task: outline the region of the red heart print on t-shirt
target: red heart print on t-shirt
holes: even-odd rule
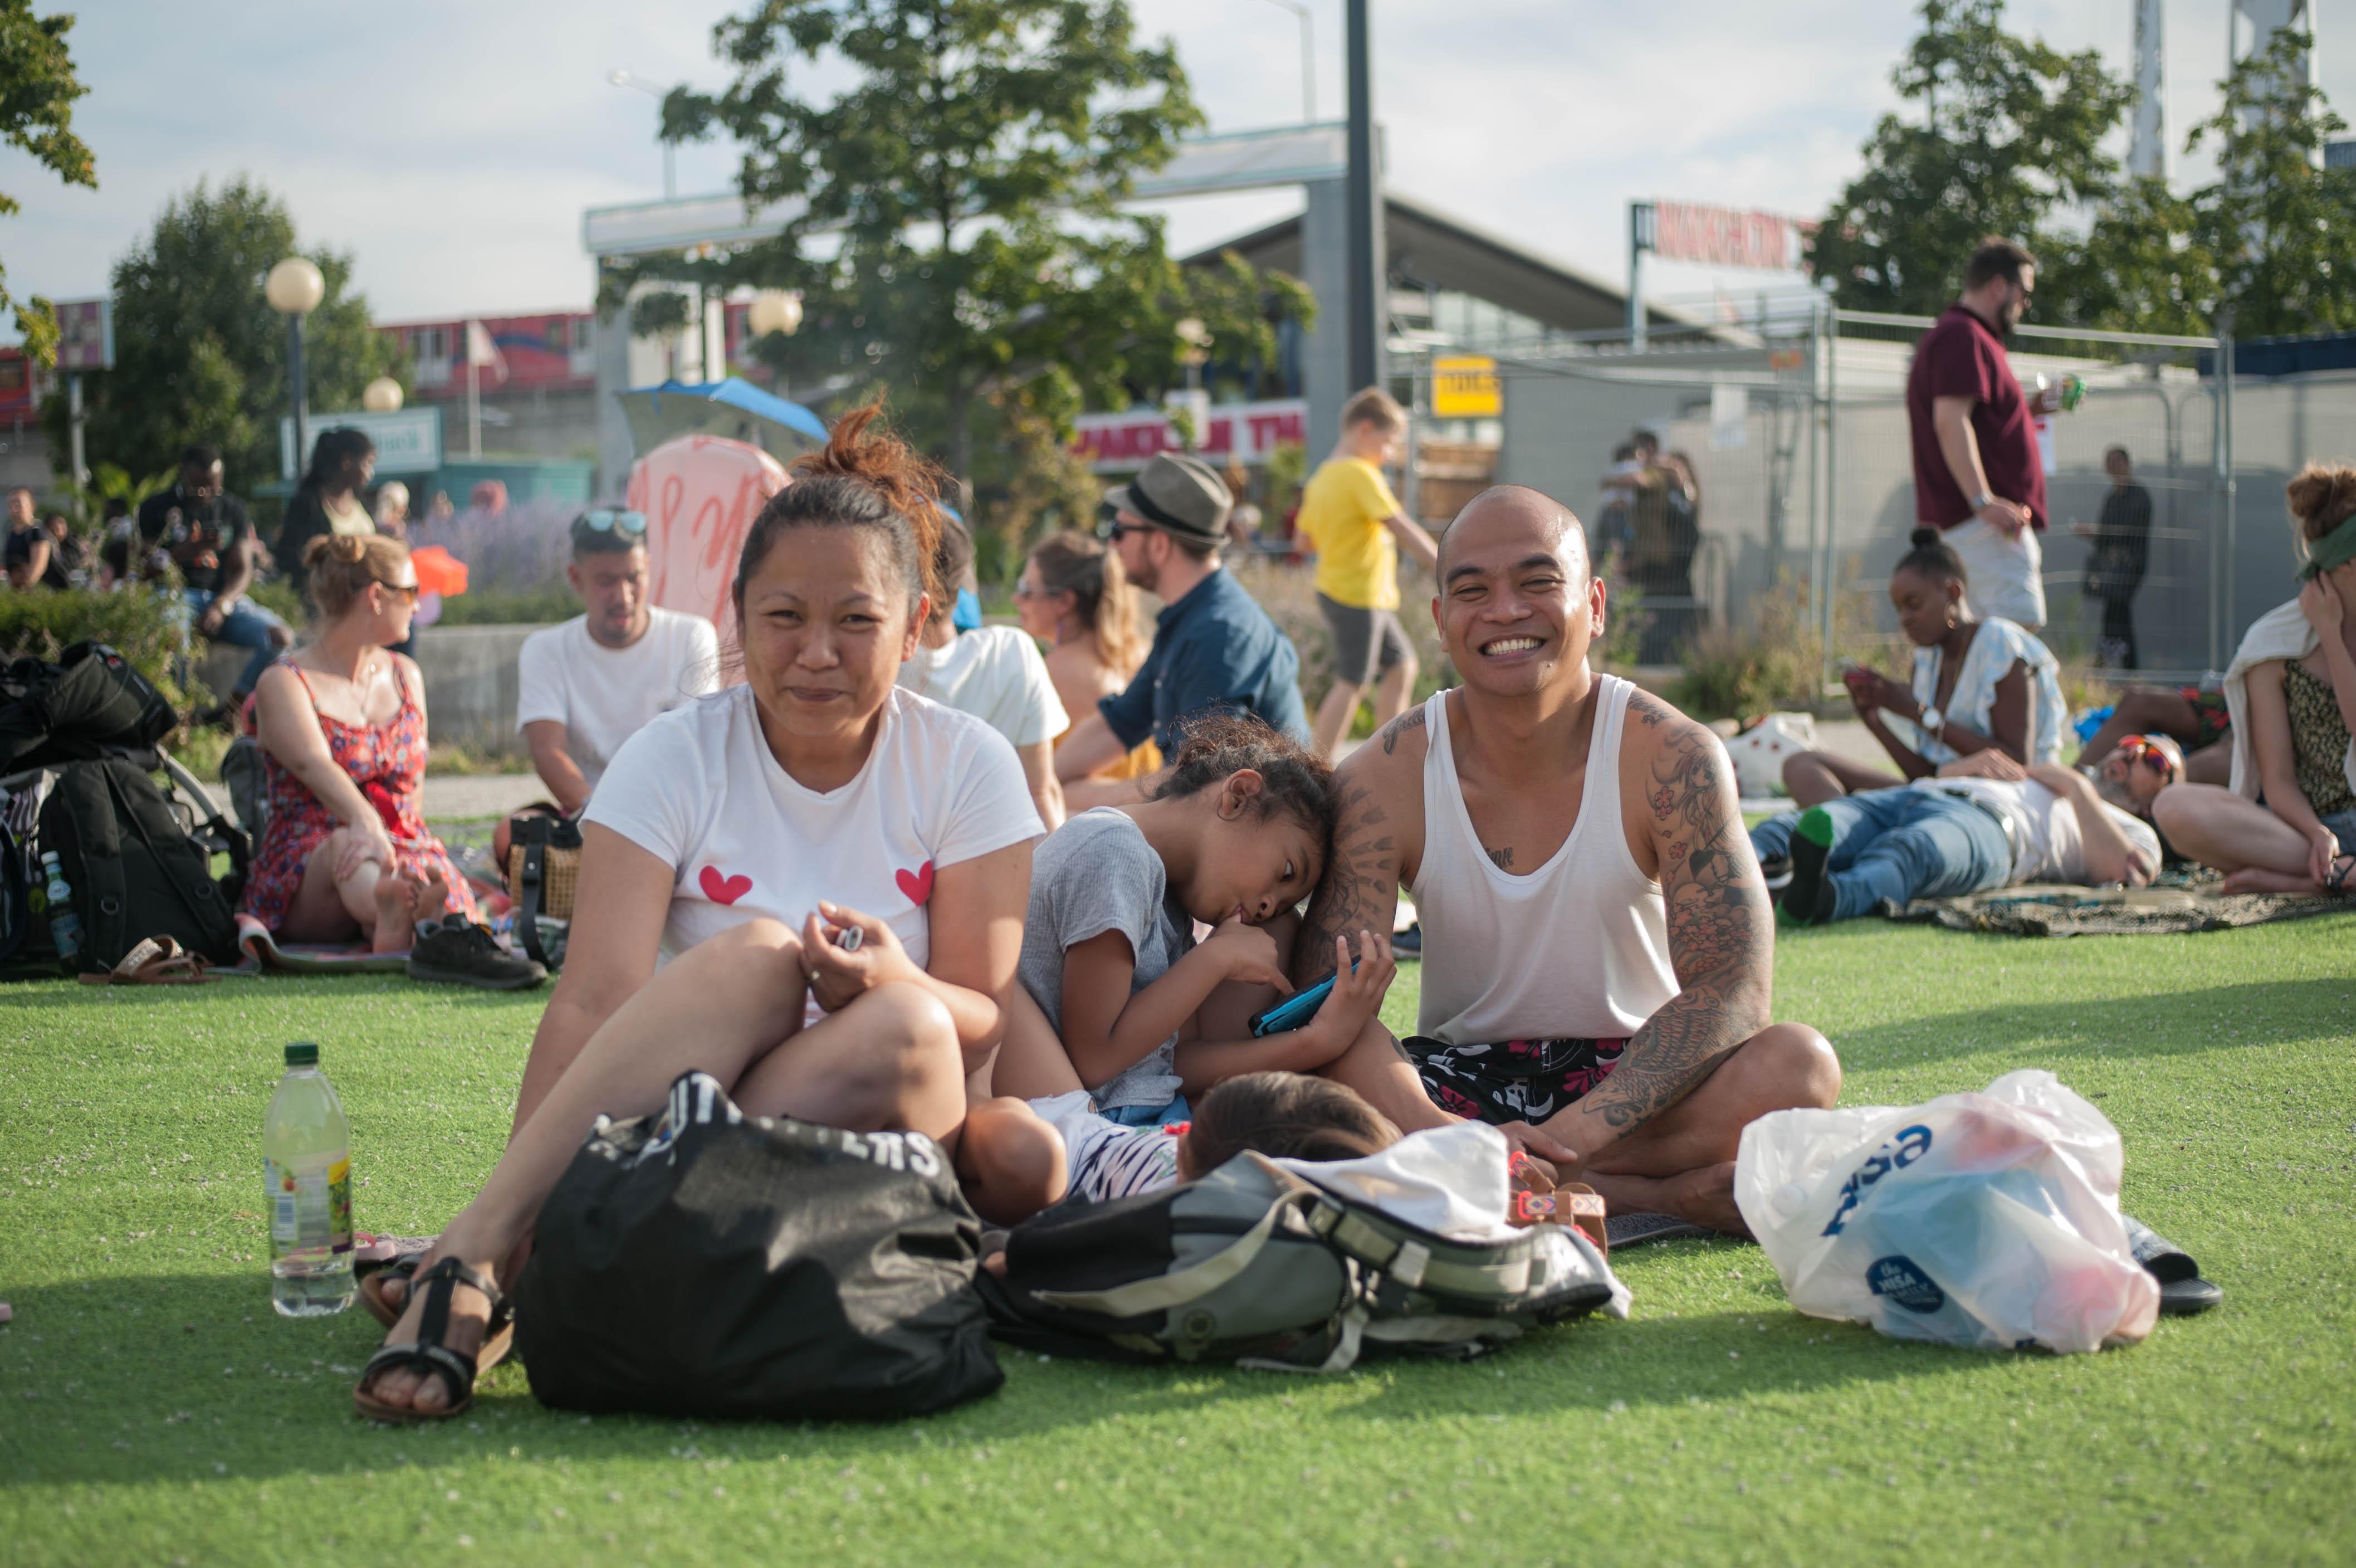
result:
[[[905,870],[895,871],[895,881],[901,891],[916,905],[922,906],[927,902],[933,889],[935,867],[933,863],[928,860],[914,873]]]
[[[748,875],[741,875],[723,876],[714,865],[707,865],[701,871],[699,881],[701,890],[710,900],[722,905],[733,905],[752,889],[752,880]]]

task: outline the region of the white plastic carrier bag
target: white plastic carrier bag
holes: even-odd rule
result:
[[[2001,1076],[1984,1091],[1945,1095],[1920,1106],[1783,1111],[1765,1115],[1744,1129],[1737,1160],[1735,1199],[1796,1309],[1813,1316],[1866,1323],[1890,1336],[1984,1348],[2082,1352],[2139,1341],[2151,1331],[2159,1305],[2158,1283],[2135,1260],[2117,1203],[2123,1161],[2120,1134],[2100,1112],[2044,1070],[2024,1069]]]

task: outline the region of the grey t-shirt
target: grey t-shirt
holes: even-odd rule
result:
[[[1060,1034],[1066,950],[1114,929],[1127,937],[1135,955],[1131,993],[1159,978],[1193,945],[1191,919],[1166,905],[1166,872],[1135,821],[1115,808],[1098,808],[1076,816],[1037,845],[1018,977]],[[1165,1105],[1179,1094],[1183,1082],[1173,1071],[1175,1035],[1099,1088],[1093,1098],[1099,1109]]]

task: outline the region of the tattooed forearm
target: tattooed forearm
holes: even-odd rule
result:
[[[1363,930],[1389,933],[1397,907],[1399,854],[1389,816],[1366,784],[1344,780],[1332,853],[1296,941],[1291,967],[1294,984],[1308,985],[1333,972],[1335,938]]]
[[[1772,991],[1772,927],[1765,888],[1741,826],[1736,790],[1721,748],[1708,733],[1691,724],[1664,734],[1653,767],[1648,803],[1659,855],[1670,952],[1681,991],[1637,1032],[1612,1074],[1579,1105],[1620,1135],[1672,1106],[1708,1077],[1720,1058],[1767,1026]]]

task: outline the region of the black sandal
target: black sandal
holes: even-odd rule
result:
[[[415,1288],[414,1276],[424,1254],[422,1248],[374,1269],[359,1281],[356,1290],[363,1307],[388,1330],[397,1326],[410,1298],[407,1292]],[[476,1354],[477,1377],[502,1363],[512,1350],[514,1340],[513,1307],[503,1297],[496,1302],[484,1338]],[[397,1280],[404,1284],[404,1296],[397,1304],[382,1293],[385,1283]]]
[[[2343,854],[2335,856],[2324,885],[2326,894],[2334,897],[2345,896],[2349,891],[2347,885],[2351,873],[2356,873],[2356,855]]]
[[[455,1258],[444,1258],[414,1277],[411,1289],[424,1291],[418,1337],[413,1342],[381,1347],[364,1367],[353,1397],[359,1412],[373,1420],[401,1423],[418,1423],[452,1418],[471,1409],[478,1358],[453,1349],[443,1341],[449,1326],[451,1301],[459,1283],[478,1290],[487,1298],[495,1319],[507,1305],[503,1294],[487,1279]],[[444,1411],[426,1412],[406,1406],[394,1406],[376,1399],[369,1390],[379,1375],[397,1368],[441,1378],[453,1402]]]

